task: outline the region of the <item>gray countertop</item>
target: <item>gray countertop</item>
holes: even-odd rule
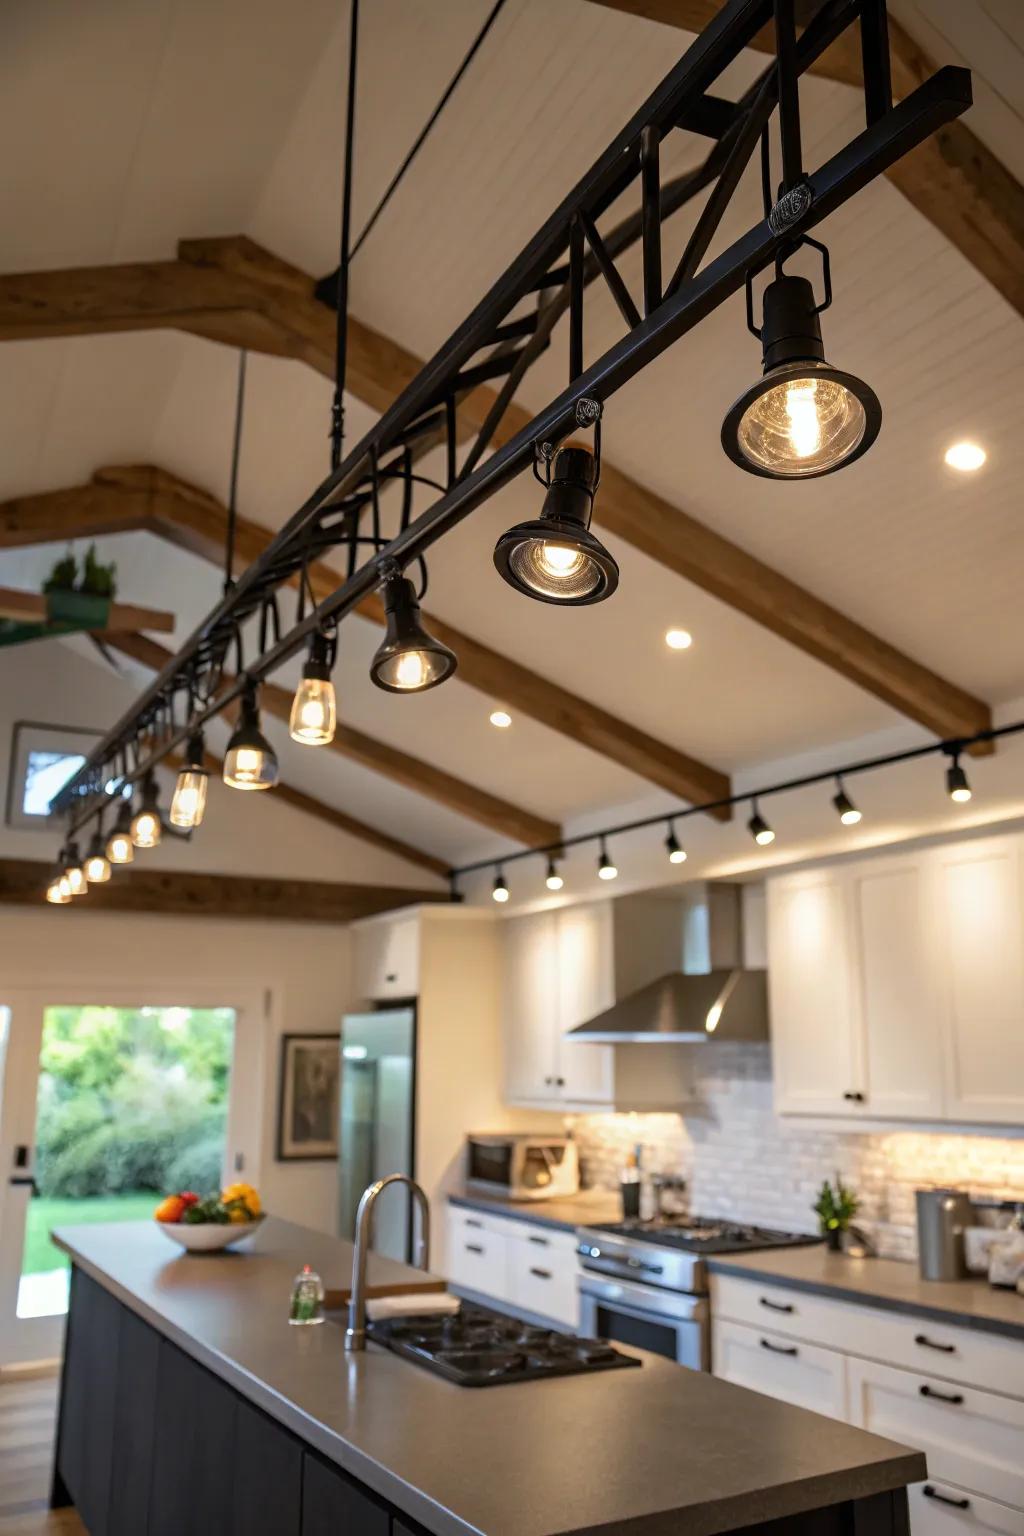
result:
[[[708,1257],[707,1266],[710,1273],[729,1274],[784,1284],[798,1290],[841,1298],[863,1305],[925,1317],[1024,1340],[1024,1298],[1012,1291],[994,1289],[983,1277],[945,1283],[921,1279],[916,1264],[876,1258],[855,1259],[830,1252],[822,1245],[811,1247],[762,1251],[748,1254]]]
[[[157,1227],[142,1223],[62,1228],[55,1239],[82,1269],[147,1322],[315,1448],[437,1536],[678,1536],[705,1536],[902,1486],[925,1476],[924,1456],[861,1431],[643,1353],[642,1368],[472,1391],[460,1388],[371,1345],[364,1355],[345,1356],[341,1327],[291,1328],[286,1321],[290,1277],[312,1251],[336,1250],[335,1269],[346,1271],[352,1245],[268,1221],[259,1241],[222,1255],[177,1255]]]
[[[482,1212],[505,1216],[532,1224],[571,1231],[580,1226],[622,1220],[622,1202],[619,1196],[603,1191],[584,1191],[576,1196],[535,1201],[516,1201],[464,1190],[447,1196],[451,1204]]]

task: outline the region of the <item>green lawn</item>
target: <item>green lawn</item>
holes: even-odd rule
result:
[[[52,1227],[80,1223],[108,1222],[147,1219],[151,1217],[160,1197],[152,1191],[135,1191],[118,1195],[89,1198],[36,1198],[29,1201],[22,1272],[28,1274],[43,1272],[66,1266],[69,1260],[48,1240]]]

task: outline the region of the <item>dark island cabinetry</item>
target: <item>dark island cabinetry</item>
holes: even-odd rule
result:
[[[389,1507],[325,1460],[161,1335],[76,1267],[73,1271],[53,1493],[54,1505],[74,1504],[90,1536],[332,1536],[417,1536],[405,1516],[400,1524]]]

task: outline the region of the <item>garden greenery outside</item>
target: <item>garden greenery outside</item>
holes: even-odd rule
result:
[[[40,1196],[30,1201],[23,1266],[24,1275],[56,1270],[67,1262],[48,1240],[49,1229],[62,1223],[127,1220],[149,1216],[162,1193],[190,1188],[203,1195],[221,1185],[234,1020],[232,1009],[138,1008],[91,1006],[51,1006],[45,1013],[39,1084],[35,1174]]]

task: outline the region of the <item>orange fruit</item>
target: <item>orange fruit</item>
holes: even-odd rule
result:
[[[176,1223],[180,1221],[186,1207],[186,1202],[178,1195],[172,1195],[165,1198],[156,1208],[154,1216],[157,1221],[168,1223]]]

